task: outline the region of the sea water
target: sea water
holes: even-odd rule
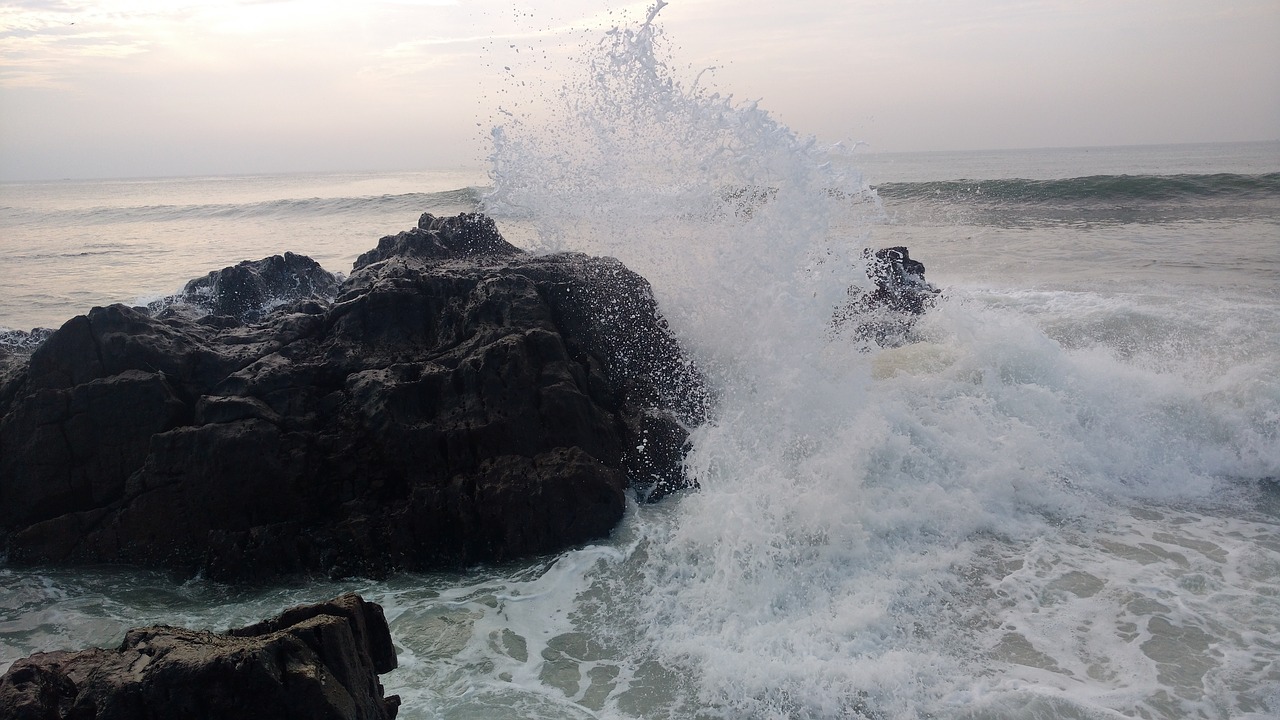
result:
[[[190,279],[238,262],[292,250],[307,254],[332,271],[347,271],[358,254],[374,245],[379,233],[393,233],[411,226],[419,213],[453,214],[474,208],[479,185],[486,183],[483,169],[455,169],[429,172],[320,174],[237,177],[159,178],[84,181],[70,180],[33,183],[0,183],[0,327],[27,330],[39,326],[56,328],[68,318],[93,306],[141,301],[172,294]]]
[[[1269,718],[1280,714],[1280,143],[892,155],[821,144],[673,69],[654,15],[614,29],[581,51],[581,72],[537,91],[538,111],[514,112],[495,134],[491,170],[479,173],[330,175],[0,185],[0,326],[52,326],[92,304],[141,301],[224,264],[286,250],[310,254],[336,272],[383,236],[412,226],[420,212],[488,211],[512,240],[534,251],[578,250],[615,255],[649,278],[675,332],[709,377],[717,400],[712,421],[694,431],[686,469],[700,489],[630,510],[609,539],[561,554],[461,573],[404,574],[383,580],[289,580],[267,588],[231,587],[167,573],[108,567],[63,569],[0,567],[0,669],[33,651],[117,644],[128,627],[157,622],[218,629],[246,624],[292,605],[354,590],[387,609],[401,664],[383,679],[407,718]],[[861,249],[906,244],[944,294],[902,347],[868,346],[832,324],[833,311],[865,277]]]

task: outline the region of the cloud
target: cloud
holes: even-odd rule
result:
[[[35,2],[29,1],[0,6],[0,85],[12,87],[35,87],[66,88],[74,85],[75,78],[97,62],[121,59],[145,53],[154,45],[149,23],[141,16],[119,12],[114,3],[58,2]]]
[[[473,146],[476,123],[497,122],[498,106],[519,112],[538,108],[583,71],[577,59],[612,26],[641,21],[653,0],[455,1],[350,0],[0,0],[0,157],[50,174],[36,148],[77,148],[59,174],[77,174],[74,163],[112,152],[113,174],[131,174],[129,158],[167,137],[166,163],[217,137],[224,148],[244,147],[256,166],[309,138],[318,148],[297,162],[310,162],[338,144],[353,158],[376,137],[389,158],[396,142],[454,148]],[[881,150],[955,149],[1009,146],[1231,140],[1274,136],[1280,119],[1280,7],[1271,0],[1211,4],[1202,0],[854,0],[843,4],[825,0],[672,0],[659,17],[674,72],[688,86],[707,67],[701,88],[753,99],[797,131],[827,140],[868,140]],[[219,171],[231,171],[234,157],[219,155]]]

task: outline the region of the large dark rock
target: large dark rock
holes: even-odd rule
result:
[[[940,291],[925,279],[925,265],[910,258],[907,248],[901,246],[863,252],[867,267],[867,274],[874,286],[869,290],[856,287],[849,288],[849,300],[836,310],[833,320],[835,326],[858,340],[872,342],[882,347],[890,347],[905,344],[916,319],[935,303]]]
[[[399,696],[386,697],[377,676],[396,668],[397,660],[382,608],[351,594],[324,603],[294,608],[273,619],[222,634],[160,626],[129,630],[119,648],[41,653],[16,661],[0,679],[0,718],[7,720],[140,720],[177,718],[228,720],[254,717],[307,720],[390,720],[398,714]]]
[[[443,220],[425,215],[418,228],[383,240],[360,260],[331,303],[297,302],[249,325],[226,315],[200,317],[111,306],[74,318],[52,335],[0,389],[0,522],[11,562],[121,562],[204,569],[215,579],[263,578],[298,571],[359,574],[453,566],[552,552],[606,535],[623,516],[628,488],[648,500],[687,486],[682,464],[688,428],[704,419],[707,401],[702,381],[659,316],[647,281],[612,259],[570,254],[531,256],[506,243],[487,217],[466,215]]]

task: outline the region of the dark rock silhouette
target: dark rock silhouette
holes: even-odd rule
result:
[[[683,354],[658,313],[648,283],[616,260],[573,254],[531,256],[504,242],[489,218],[469,214],[443,220],[425,214],[416,229],[384,239],[360,260],[331,303],[300,298],[251,323],[233,313],[200,316],[170,307],[156,314],[119,305],[94,309],[57,329],[0,387],[0,524],[11,563],[119,562],[205,570],[212,579],[262,579],[293,572],[378,575],[398,569],[430,569],[548,553],[605,536],[623,515],[628,487],[645,500],[688,486],[682,466],[688,429],[705,417],[707,399],[701,375]]]
[[[856,287],[849,288],[849,300],[834,313],[833,322],[837,329],[849,332],[855,339],[872,342],[883,347],[900,345],[907,341],[907,336],[918,317],[934,304],[939,293],[938,289],[925,280],[925,265],[910,258],[906,247],[893,247],[864,251],[868,275],[875,287],[869,291]]]
[[[397,659],[382,608],[353,594],[327,602],[293,608],[273,619],[222,634],[160,626],[129,630],[119,648],[39,653],[15,662],[0,679],[0,717],[10,720],[73,718],[80,720],[129,720],[155,718],[185,718],[213,720],[259,717],[306,720],[391,720],[398,714],[399,696],[386,697],[377,676],[397,667]]]

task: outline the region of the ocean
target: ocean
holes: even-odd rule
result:
[[[452,171],[50,182],[0,185],[0,328],[53,327],[96,304],[152,300],[215,268],[290,250],[340,272],[382,236],[412,227],[420,213],[489,212],[510,240],[535,252],[578,250],[616,256],[646,276],[679,339],[708,374],[716,397],[712,421],[694,431],[686,469],[701,487],[650,505],[633,504],[615,533],[599,543],[509,565],[379,579],[289,579],[269,587],[233,587],[172,573],[121,567],[31,568],[0,564],[0,670],[33,651],[118,644],[127,628],[156,622],[217,630],[249,623],[293,605],[355,590],[387,610],[401,665],[382,679],[410,718],[1276,718],[1280,709],[1280,142],[902,154],[824,145],[776,122],[765,110],[681,81],[647,23],[599,43],[585,67],[613,69],[540,96],[557,112],[530,111],[495,132],[490,166]],[[848,336],[831,318],[852,287],[867,285],[862,249],[906,245],[943,293],[903,346],[881,347]]]

